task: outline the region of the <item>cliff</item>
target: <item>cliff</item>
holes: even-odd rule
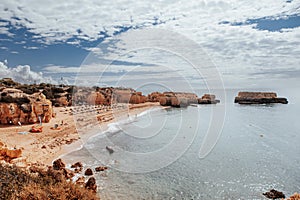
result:
[[[193,103],[198,103],[198,99],[197,95],[193,93],[175,92],[165,92],[161,95],[155,93],[155,96],[157,96],[153,98],[150,96],[151,99],[156,99],[154,98],[159,97],[158,100],[159,98],[160,105],[164,106],[181,107],[185,107]]]
[[[27,124],[39,122],[39,117],[42,122],[49,122],[51,119],[53,114],[52,103],[50,100],[46,99],[45,95],[41,93],[36,93],[29,95],[25,93],[20,90],[11,88],[2,88],[0,92],[0,124],[13,124],[17,125],[19,122],[23,124]]]
[[[261,104],[278,103],[287,104],[288,102],[289,101],[285,98],[281,98],[277,97],[277,94],[273,92],[239,92],[237,98],[236,96],[234,101],[235,103],[244,104]]]

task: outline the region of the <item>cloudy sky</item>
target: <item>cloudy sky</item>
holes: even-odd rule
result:
[[[151,1],[147,0],[135,1],[122,0],[108,1],[85,0],[59,1],[46,1],[30,0],[26,1],[8,0],[2,0],[0,8],[0,77],[10,76],[20,81],[41,81],[45,80],[54,82],[67,81],[72,84],[79,73],[87,83],[100,75],[105,78],[99,81],[103,84],[113,84],[116,79],[124,85],[132,81],[153,81],[167,77],[173,80],[180,78],[201,82],[207,78],[205,72],[199,76],[193,70],[183,51],[175,51],[182,48],[187,52],[193,52],[190,56],[198,57],[205,60],[201,64],[197,60],[197,67],[214,67],[219,73],[226,87],[260,87],[262,83],[270,86],[298,84],[300,75],[300,0],[266,0],[262,1],[234,0],[205,0],[177,1],[169,0]],[[151,43],[151,49],[147,48],[149,37],[137,38],[140,43],[136,52],[127,48],[133,43],[136,36],[132,32],[158,28],[169,32],[163,32],[163,37],[155,37],[157,48]],[[173,44],[171,48],[161,49],[160,42]],[[192,51],[193,41],[198,48]],[[141,49],[144,41],[146,49]],[[174,33],[174,38],[167,36]]]

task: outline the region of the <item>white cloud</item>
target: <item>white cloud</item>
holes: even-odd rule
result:
[[[29,65],[20,65],[16,67],[12,68],[9,68],[4,62],[0,62],[0,78],[4,78],[8,77],[13,79],[14,81],[22,83],[32,83],[37,82],[35,83],[48,82],[55,83],[52,79],[48,77],[44,77],[42,72],[36,72],[32,71]]]
[[[88,0],[64,1],[60,3],[53,3],[53,1],[43,1],[33,0],[29,3],[21,0],[17,1],[3,0],[2,5],[4,9],[0,10],[1,19],[9,21],[16,26],[26,26],[32,33],[37,34],[35,39],[45,43],[50,44],[56,41],[64,41],[75,36],[91,41],[104,36],[99,34],[101,30],[111,36],[113,32],[119,30],[118,26],[143,26],[151,27],[155,17],[156,19],[167,22],[156,26],[180,33],[200,44],[226,78],[238,80],[248,78],[263,70],[270,72],[287,67],[297,71],[300,67],[300,28],[284,29],[280,32],[270,32],[254,29],[255,25],[233,26],[229,24],[219,24],[223,21],[236,22],[244,22],[249,19],[253,19],[271,16],[275,18],[284,18],[288,15],[299,14],[300,0],[293,0],[290,4],[283,0],[278,1],[270,0],[259,1],[237,0],[215,0],[173,1],[169,0],[153,1],[146,0],[136,1],[125,0],[107,1],[92,1]],[[146,62],[150,61],[138,54],[133,53],[124,60]],[[103,55],[103,48],[88,48],[88,50],[97,54]],[[119,44],[105,45],[109,51],[115,51]],[[7,27],[0,27],[0,33],[9,34]],[[62,69],[66,72],[79,70],[74,68],[60,68],[56,70]],[[167,64],[177,64],[170,59],[165,60]],[[79,41],[67,42],[76,45]],[[16,15],[20,20],[12,19]]]

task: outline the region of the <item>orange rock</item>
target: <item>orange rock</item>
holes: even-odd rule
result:
[[[11,150],[7,149],[6,152],[6,156],[7,156],[11,159],[17,158],[21,157],[22,153],[22,150],[21,149]]]

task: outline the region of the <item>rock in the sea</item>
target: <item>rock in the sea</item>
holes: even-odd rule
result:
[[[84,175],[89,176],[93,175],[93,173],[92,169],[88,168],[87,168],[84,174]]]
[[[97,191],[97,187],[95,178],[94,177],[90,177],[87,182],[86,181],[85,188],[86,188],[95,192]]]
[[[274,189],[272,189],[268,192],[263,193],[264,196],[270,199],[274,199],[285,198],[285,195],[281,192]]]
[[[289,101],[285,98],[281,98],[277,97],[277,94],[272,92],[239,92],[237,97],[235,97],[235,103],[244,104],[263,104],[278,103],[287,104],[288,102]]]
[[[82,168],[83,166],[83,164],[81,162],[77,162],[73,164],[72,163],[71,168]]]
[[[111,154],[115,152],[114,151],[112,147],[108,146],[106,146],[106,150]]]
[[[215,95],[209,94],[205,94],[200,98],[198,100],[198,104],[215,104],[220,103],[220,100],[217,100]]]
[[[95,170],[96,172],[103,171],[107,170],[109,168],[105,166],[98,166],[100,167],[96,167]]]
[[[53,164],[53,169],[56,170],[60,170],[65,168],[65,163],[61,160],[63,159],[58,159],[54,161]]]

